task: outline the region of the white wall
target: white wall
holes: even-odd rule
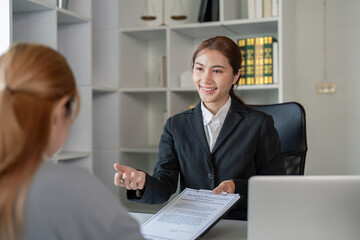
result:
[[[294,38],[295,54],[294,58],[295,70],[295,96],[285,95],[284,101],[293,100],[299,101],[305,108],[307,116],[308,152],[305,174],[360,174],[360,113],[359,108],[360,94],[360,33],[359,29],[360,19],[358,12],[360,8],[360,0],[326,0],[327,16],[326,31],[324,27],[323,0],[295,0]],[[335,94],[320,95],[316,93],[316,83],[324,81],[324,68],[327,64],[328,81],[337,83],[337,90]],[[326,62],[324,60],[324,44],[327,44],[327,50],[325,54]],[[324,43],[324,32],[326,36],[327,43]]]
[[[345,44],[346,48],[345,63],[345,78],[347,83],[346,88],[347,100],[346,104],[347,108],[347,146],[346,150],[348,153],[348,162],[347,172],[351,174],[360,174],[360,122],[360,95],[359,97],[360,89],[360,29],[359,31],[360,19],[359,11],[360,7],[360,1],[356,0],[347,0],[347,7],[345,12],[346,26],[345,24],[346,37]]]

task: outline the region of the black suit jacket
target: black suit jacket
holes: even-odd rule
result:
[[[187,187],[195,189],[213,189],[223,181],[232,179],[235,184],[235,192],[240,194],[241,200],[228,216],[228,218],[239,219],[246,219],[247,209],[248,178],[255,175],[286,175],[279,137],[271,116],[259,111],[249,108],[236,99],[232,98],[231,106],[227,115],[212,152],[210,152],[205,133],[200,102],[195,108],[176,115],[168,119],[161,137],[159,147],[159,159],[152,176],[146,175],[146,187],[142,197],[137,199],[134,191],[128,191],[128,199],[143,203],[158,204],[165,202],[177,190],[178,177],[180,177],[180,191]]]

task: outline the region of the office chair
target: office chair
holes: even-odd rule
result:
[[[306,126],[305,117],[305,111],[303,107],[299,103],[293,102],[284,103],[265,105],[249,105],[249,107],[259,110],[268,114],[272,116],[274,121],[275,127],[278,131],[281,142],[281,150],[284,155],[286,172],[287,172],[287,175],[304,175],[305,161],[307,150]]]

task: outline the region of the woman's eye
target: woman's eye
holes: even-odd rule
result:
[[[214,73],[221,73],[223,71],[219,70],[213,70]]]
[[[204,69],[200,67],[197,67],[196,70],[198,71],[202,71]]]

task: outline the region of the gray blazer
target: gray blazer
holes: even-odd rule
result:
[[[143,239],[140,233],[138,224],[127,212],[125,208],[120,204],[120,200],[109,192],[100,182],[87,171],[73,166],[46,163],[41,166],[37,172],[32,182],[25,202],[24,229],[21,240],[31,240],[50,239],[54,240],[73,239],[81,240],[116,239]]]
[[[197,189],[212,189],[219,185],[222,181],[232,179],[236,187],[235,192],[241,194],[241,200],[233,210],[228,214],[227,218],[238,219],[246,219],[247,209],[248,180],[252,175],[286,175],[279,137],[271,116],[246,106],[236,99],[232,97],[232,103],[212,152],[210,153],[204,129],[200,102],[195,108],[176,115],[167,120],[159,145],[159,159],[152,176],[146,175],[146,187],[142,197],[138,199],[133,191],[128,191],[128,199],[143,203],[158,204],[165,202],[177,189],[178,176],[180,176],[180,191],[187,187]]]

